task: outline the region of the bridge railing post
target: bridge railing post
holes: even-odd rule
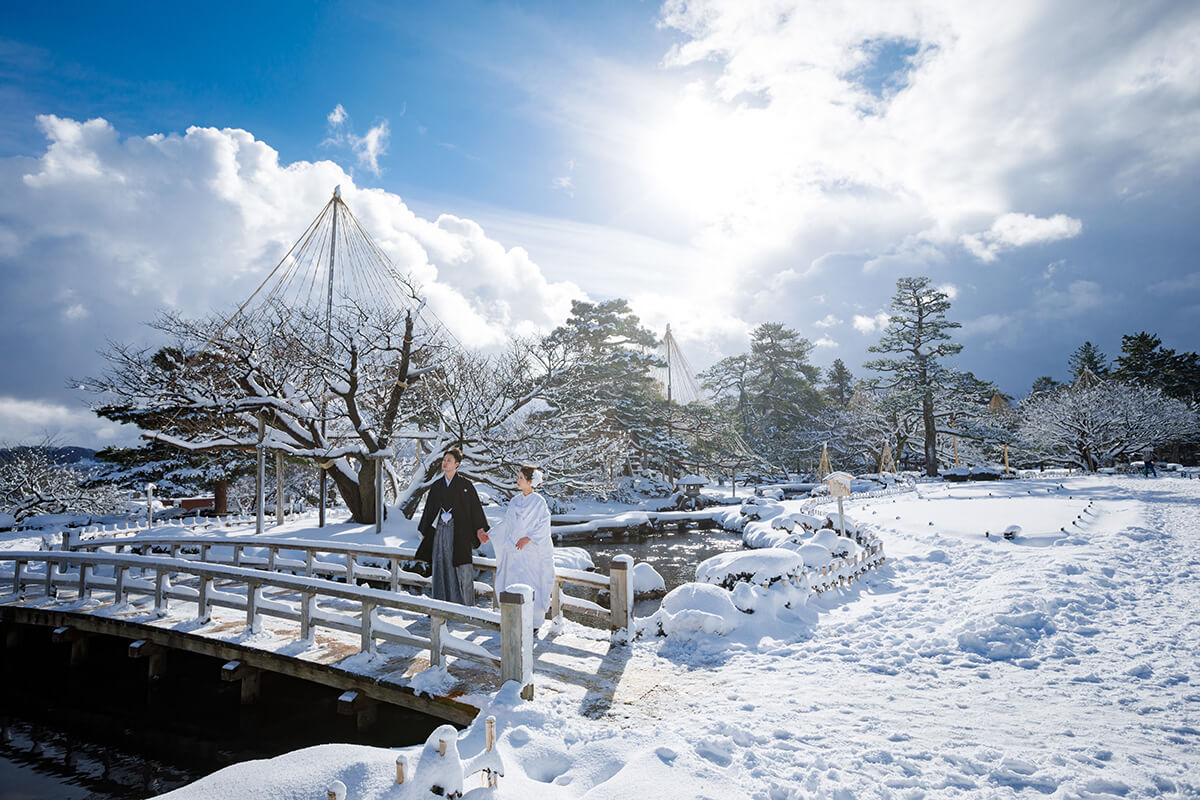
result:
[[[530,701],[533,697],[533,628],[532,589],[524,584],[515,584],[500,592],[501,624],[501,681],[516,680],[521,687],[521,697]]]
[[[443,662],[441,638],[443,626],[445,625],[445,620],[441,617],[434,615],[430,615],[430,666],[441,666]]]
[[[375,653],[375,645],[373,633],[373,620],[375,604],[364,600],[362,604],[361,625],[361,637],[360,650],[365,653]]]
[[[632,580],[632,572],[633,560],[631,556],[622,554],[614,557],[610,565],[610,601],[611,611],[610,626],[613,631],[628,628],[633,616],[633,606],[634,594]]]

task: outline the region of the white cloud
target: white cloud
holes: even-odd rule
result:
[[[823,318],[813,323],[815,327],[826,328],[833,327],[842,323],[843,321],[831,313],[827,315]]]
[[[328,134],[321,144],[327,147],[348,147],[354,154],[358,164],[377,177],[383,174],[378,160],[387,153],[390,140],[390,130],[389,121],[385,119],[368,129],[365,135],[359,136],[354,132],[348,113],[340,103],[327,116]]]
[[[22,399],[0,395],[0,446],[37,444],[48,439],[64,444],[82,446],[96,449],[118,441],[132,444],[136,439],[136,428],[119,424],[97,417],[90,409],[70,407],[50,401]]]
[[[951,300],[958,298],[959,290],[954,284],[946,283],[936,287],[938,291],[939,291],[946,295]]]
[[[823,336],[813,342],[813,345],[818,348],[829,348],[838,347],[838,342],[828,337]]]
[[[1181,291],[1187,291],[1200,289],[1200,272],[1192,272],[1177,278],[1168,279],[1156,283],[1147,288],[1150,293],[1166,295]]]
[[[83,319],[89,315],[89,311],[82,304],[76,303],[64,309],[61,316],[68,321],[75,321]]]
[[[890,320],[890,314],[884,312],[880,312],[874,316],[854,315],[852,324],[855,329],[864,335],[873,333],[877,331],[881,331],[886,328]]]
[[[1000,332],[1013,326],[1014,320],[1012,316],[1001,314],[986,314],[963,323],[962,332],[964,336],[988,335]]]
[[[701,239],[753,258],[788,245],[807,264],[830,252],[868,251],[861,261],[878,268],[912,236],[948,253],[967,243],[979,258],[992,259],[1005,250],[1077,236],[1082,223],[1062,213],[1043,217],[1012,212],[1022,208],[1065,207],[1083,197],[1152,187],[1163,174],[1184,174],[1200,160],[1200,137],[1189,135],[1200,95],[1200,57],[1193,43],[1200,34],[1200,5],[1129,5],[1107,0],[1068,13],[1059,5],[1025,1],[1002,6],[931,0],[865,0],[856,4],[733,0],[671,0],[663,5],[662,24],[683,37],[663,61],[678,81],[642,107],[644,130],[631,133],[648,185],[686,218]],[[863,78],[885,67],[896,69],[887,88]]]
[[[999,253],[1020,247],[1072,238],[1082,233],[1082,221],[1060,214],[1045,219],[1026,214],[1008,213],[997,218],[988,231],[963,235],[961,241],[968,251],[984,262],[994,262]]]
[[[402,274],[410,270],[427,291],[430,307],[465,344],[499,345],[514,328],[547,330],[565,319],[581,290],[570,282],[550,281],[522,247],[505,248],[472,220],[445,214],[431,221],[414,214],[400,197],[383,190],[360,188],[351,176],[330,161],[280,164],[276,151],[244,130],[192,127],[186,133],[123,138],[101,118],[86,123],[46,115],[38,120],[50,143],[41,158],[6,162],[0,177],[0,235],[12,241],[12,261],[43,260],[43,253],[59,242],[79,246],[88,253],[84,266],[72,260],[47,265],[38,275],[46,287],[89,286],[88,308],[129,309],[131,296],[140,295],[132,311],[149,320],[158,304],[177,305],[195,313],[227,308],[244,299],[301,233],[338,184],[348,205]],[[97,341],[103,342],[115,320],[93,316]]]
[[[1051,288],[1040,292],[1035,295],[1034,303],[1038,313],[1043,319],[1069,317],[1075,316],[1098,309],[1107,303],[1109,299],[1097,282],[1085,280],[1077,280],[1070,283],[1065,290]]]
[[[387,153],[390,137],[390,129],[387,119],[370,128],[365,136],[359,137],[349,134],[352,147],[358,158],[358,162],[378,178],[381,172],[378,162],[379,158]]]

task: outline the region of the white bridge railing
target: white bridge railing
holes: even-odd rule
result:
[[[523,593],[500,592],[500,611],[473,608],[429,598],[246,567],[202,562],[190,559],[93,552],[33,551],[0,550],[0,564],[12,563],[12,572],[3,575],[12,587],[8,599],[28,599],[31,592],[48,600],[57,599],[60,589],[73,589],[76,603],[90,599],[92,591],[111,591],[113,604],[120,606],[135,596],[152,597],[156,615],[165,616],[173,600],[195,605],[195,619],[207,622],[216,606],[245,612],[247,632],[260,632],[264,615],[299,623],[299,639],[311,641],[318,627],[360,634],[361,651],[374,653],[380,640],[428,651],[431,665],[443,665],[446,654],[498,667],[503,681],[515,680],[522,684],[522,696],[532,697],[532,608]],[[447,623],[463,625],[479,642],[449,634]],[[421,617],[429,619],[428,635],[414,632],[410,627]],[[495,633],[499,633],[499,656],[496,652]]]
[[[350,587],[363,580],[384,583],[395,593],[402,586],[424,591],[431,589],[430,579],[403,568],[403,563],[415,560],[415,550],[401,548],[355,544],[341,545],[324,540],[266,539],[259,537],[183,536],[137,536],[78,540],[64,531],[62,549],[73,551],[111,549],[118,553],[128,549],[143,554],[157,549],[174,558],[234,566],[342,580]],[[550,612],[554,618],[568,612],[600,618],[613,630],[627,628],[633,616],[632,558],[618,555],[612,561],[609,575],[557,567]],[[494,587],[497,564],[495,559],[475,555],[473,562],[476,569],[492,573],[492,585],[476,582],[476,592],[492,594],[493,608],[499,607],[499,594]],[[563,592],[565,585],[609,593],[609,606]]]

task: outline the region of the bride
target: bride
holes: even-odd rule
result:
[[[553,543],[550,532],[550,513],[544,498],[533,490],[544,480],[542,471],[532,466],[521,466],[515,480],[520,491],[509,503],[503,523],[491,532],[490,537],[494,544],[498,565],[495,585],[498,592],[514,584],[525,584],[533,589],[533,623],[535,631],[540,627],[550,606],[555,574],[554,569]]]

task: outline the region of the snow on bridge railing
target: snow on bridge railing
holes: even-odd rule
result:
[[[341,578],[348,586],[363,580],[385,583],[396,593],[402,585],[424,591],[431,589],[431,579],[403,568],[403,563],[415,560],[414,549],[355,544],[342,545],[323,540],[267,539],[255,537],[183,536],[148,536],[77,539],[64,532],[63,547],[66,551],[114,548],[118,553],[127,548],[145,553],[150,548],[166,548],[172,558],[193,555],[201,562],[264,569],[270,572],[303,572],[305,577]],[[604,619],[613,631],[627,628],[632,618],[632,558],[619,556],[613,559],[608,576],[557,566],[551,605],[552,616],[556,618],[567,612]],[[473,559],[475,569],[492,572],[492,584],[476,583],[476,592],[492,595],[493,608],[499,607],[499,594],[494,586],[497,560],[476,555]],[[609,606],[562,592],[567,584],[609,593]],[[340,556],[340,563],[320,556]],[[384,563],[384,568],[363,560]],[[302,560],[288,556],[300,552]]]
[[[0,573],[0,581],[9,580],[12,598],[22,601],[30,588],[40,589],[40,597],[57,601],[60,587],[74,588],[74,603],[89,599],[94,590],[112,591],[113,604],[120,607],[133,595],[153,597],[156,616],[165,616],[172,599],[196,604],[196,620],[208,622],[215,606],[245,611],[247,633],[259,633],[264,615],[299,623],[299,639],[311,641],[318,626],[359,634],[362,652],[375,652],[379,640],[430,651],[430,664],[439,667],[447,654],[499,667],[502,681],[517,680],[522,686],[522,696],[532,697],[532,605],[526,592],[501,592],[499,613],[429,598],[305,577],[180,558],[164,558],[120,553],[0,550],[0,565],[11,561],[13,570]],[[477,631],[500,633],[500,657],[480,643],[450,635],[444,626],[453,622]],[[388,617],[403,617],[427,616],[431,628],[428,638],[417,635]],[[246,585],[245,595],[228,591],[229,583]],[[318,607],[318,600],[332,601],[334,609]],[[276,590],[268,601],[262,594],[265,588]],[[40,563],[42,570],[29,569]]]

